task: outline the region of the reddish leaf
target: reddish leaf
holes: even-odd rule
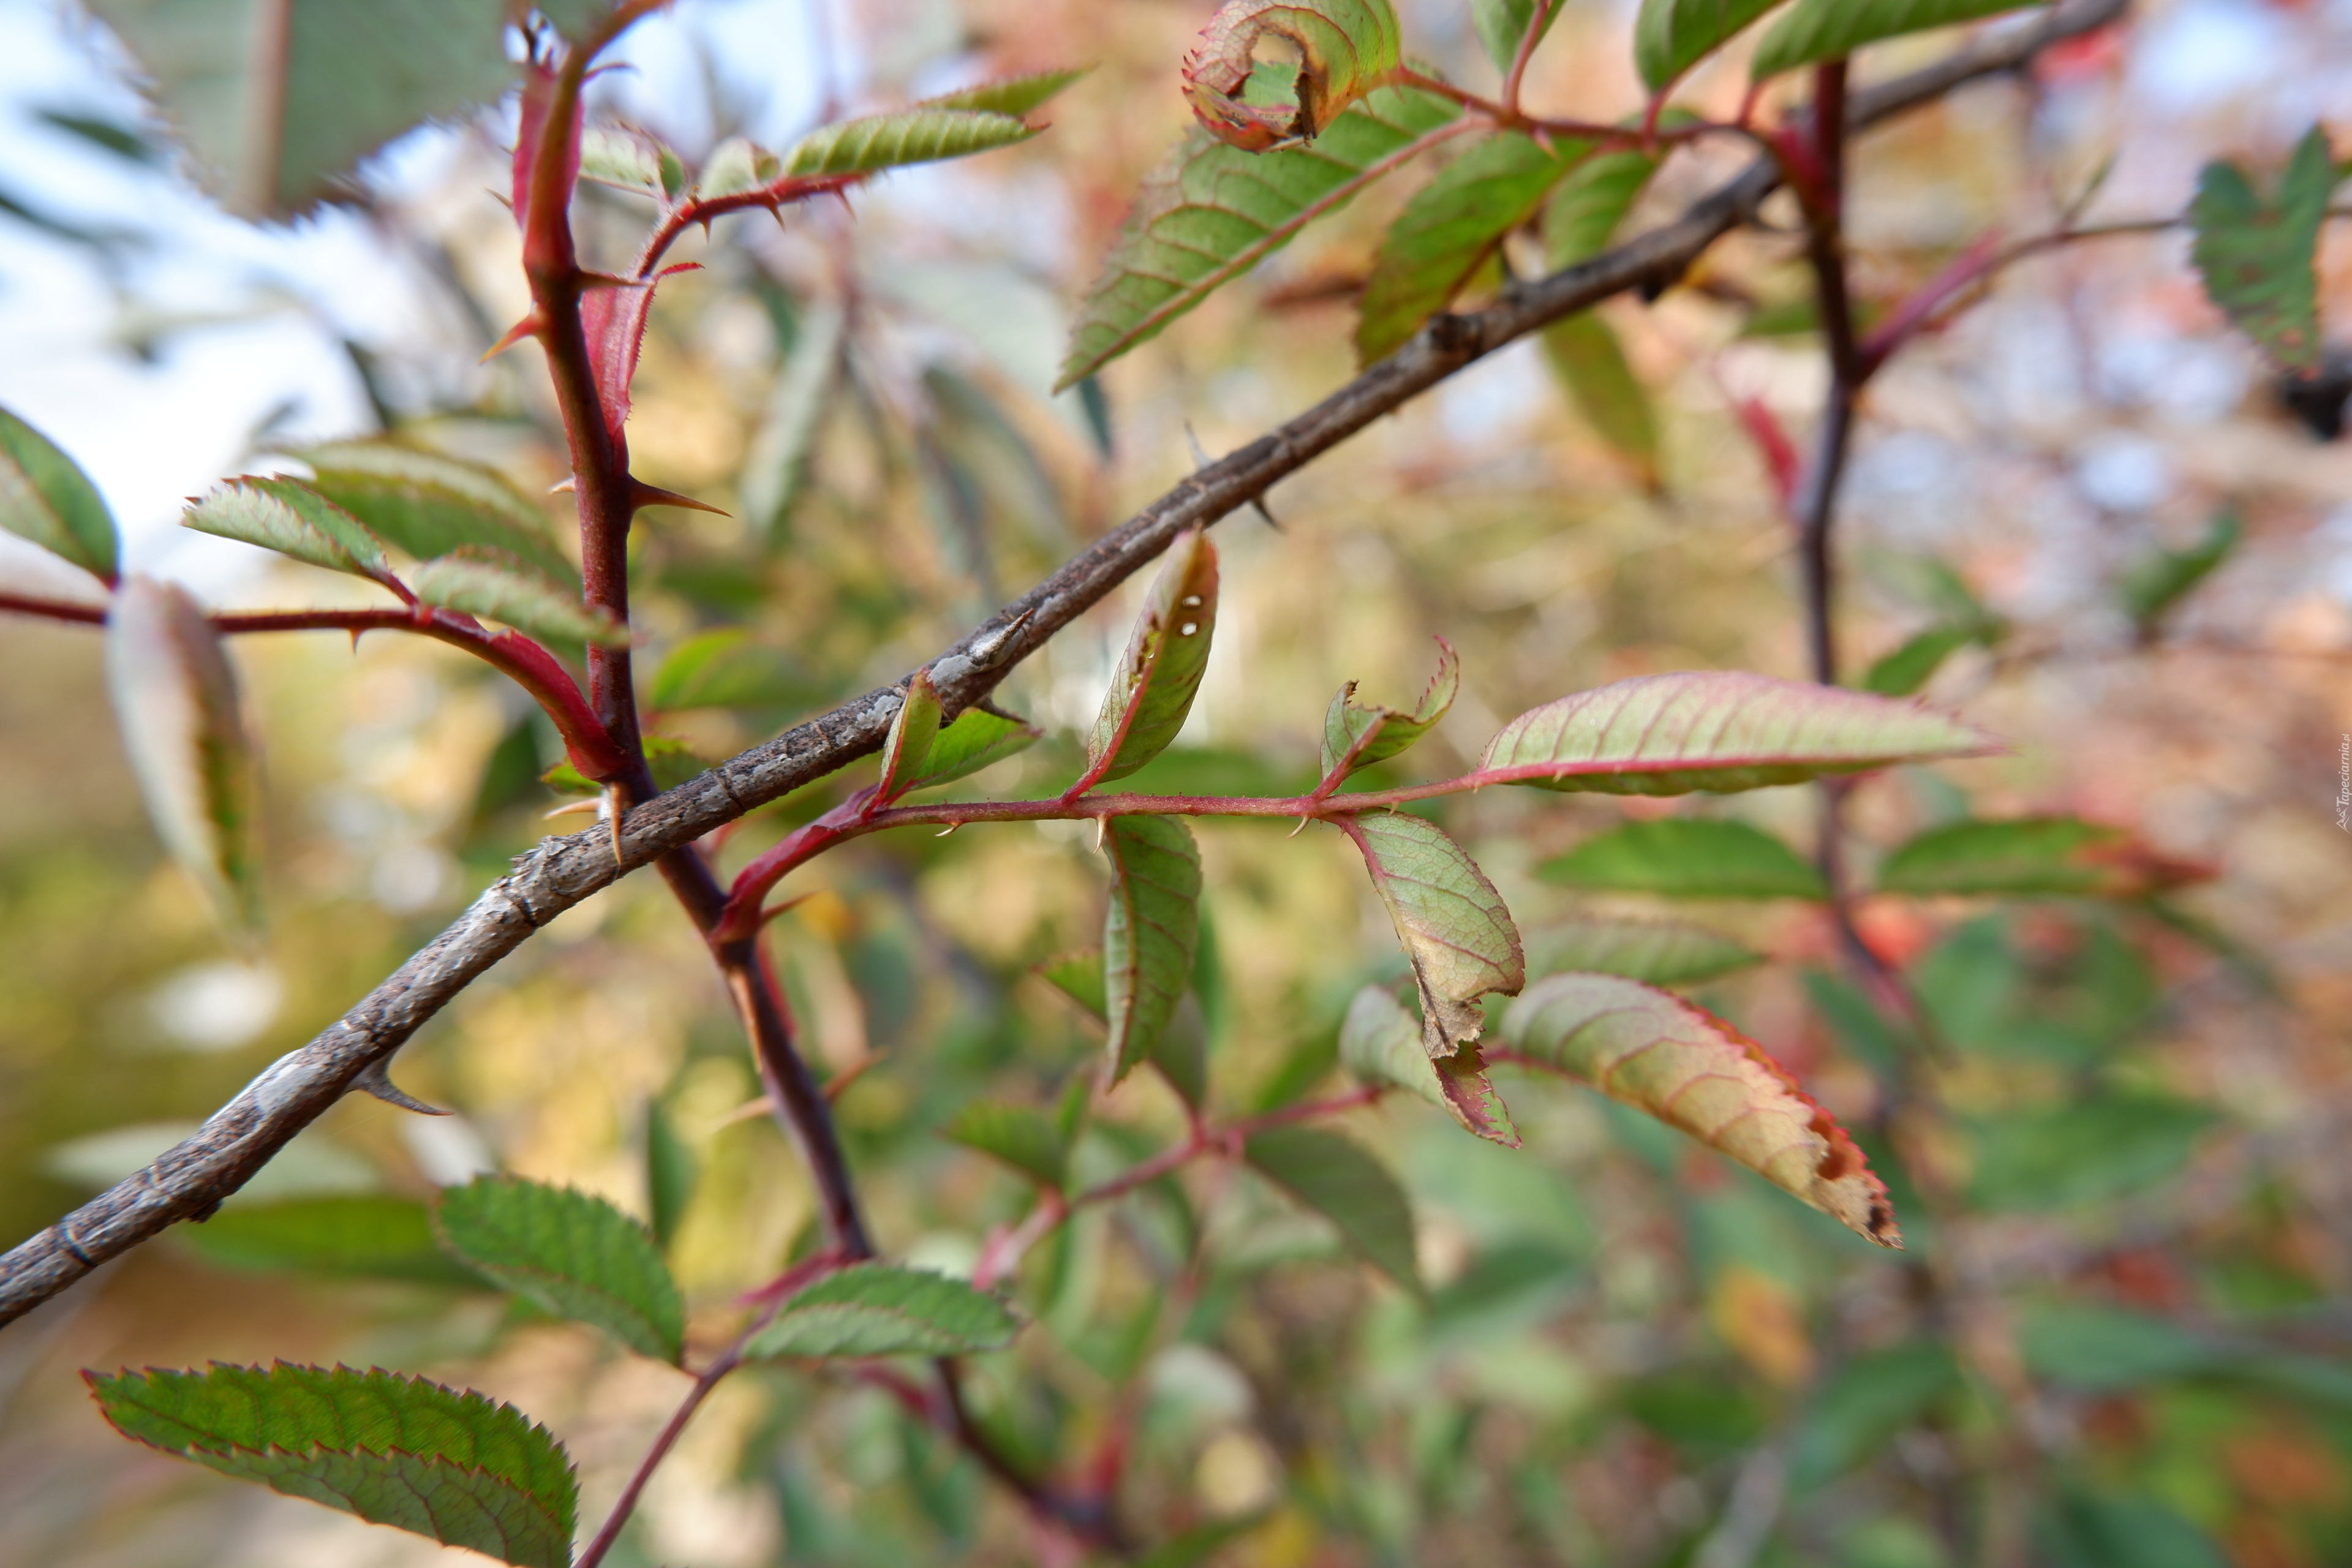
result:
[[[1286,142],[1313,139],[1351,101],[1392,78],[1401,64],[1401,37],[1397,19],[1387,0],[1227,0],[1202,35],[1204,43],[1184,63],[1184,91],[1200,123],[1219,140],[1249,152],[1264,152]],[[1287,101],[1276,86],[1281,71],[1258,67],[1254,52],[1268,36],[1286,41],[1297,50],[1298,63]]]
[[[661,279],[677,271],[697,269],[698,264],[684,263],[668,268],[645,280],[592,279],[581,300],[581,317],[599,398],[610,434],[619,440],[630,408],[630,390],[654,290]]]
[[[510,198],[513,215],[519,226],[526,226],[536,168],[557,79],[556,73],[546,62],[535,61],[527,66],[519,107],[518,134],[510,170]],[[570,194],[579,174],[582,104],[574,101],[562,205],[568,208]]]

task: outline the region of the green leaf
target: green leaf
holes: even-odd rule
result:
[[[567,1455],[547,1432],[511,1407],[485,1397],[386,1372],[279,1364],[267,1368],[215,1364],[206,1373],[159,1371],[83,1375],[109,1422],[125,1436],[236,1478],[527,1568],[567,1568],[576,1515],[577,1484]]]
[[[683,165],[675,153],[642,132],[620,128],[590,126],[583,131],[580,155],[580,177],[667,202],[676,201],[688,186]]]
[[[1360,363],[1381,360],[1406,342],[1426,320],[1445,307],[1515,228],[1528,219],[1584,145],[1567,142],[1551,151],[1521,132],[1497,132],[1477,141],[1412,196],[1386,232],[1360,299],[1356,342]]]
[[[2222,161],[2206,165],[2188,213],[2194,231],[2192,259],[2215,305],[2284,371],[2308,376],[2321,368],[2324,347],[2317,311],[2315,259],[2317,239],[2330,197],[2341,175],[2324,129],[2316,125],[2299,142],[2273,194],[2263,197],[2238,167]]]
[[[863,1357],[902,1354],[944,1356],[998,1350],[1011,1343],[1021,1323],[1005,1302],[962,1281],[936,1274],[869,1261],[828,1275],[789,1299],[773,1321],[752,1338],[744,1353],[750,1358]]]
[[[1862,689],[1889,698],[1909,697],[1922,689],[1951,654],[1979,639],[1979,632],[1974,627],[1945,624],[1924,629],[1872,665],[1861,683]]]
[[[672,711],[717,707],[766,708],[793,706],[808,700],[814,688],[786,653],[754,642],[751,632],[740,628],[724,628],[699,634],[677,646],[656,668],[646,689],[646,704],[655,710]]]
[[[978,110],[1019,117],[1029,113],[1089,73],[1089,68],[1048,70],[993,80],[921,100],[913,109]]]
[[[1421,1294],[1412,1212],[1406,1194],[1388,1168],[1353,1140],[1327,1129],[1286,1125],[1249,1135],[1244,1144],[1245,1160],[1306,1205],[1331,1221],[1348,1248],[1410,1292]]]
[[[1351,102],[1391,79],[1401,66],[1402,31],[1388,0],[1225,0],[1202,33],[1202,45],[1187,58],[1183,69],[1184,92],[1200,124],[1221,141],[1252,153],[1321,134]],[[1270,38],[1280,39],[1297,52],[1297,66],[1267,70],[1255,58],[1256,49]]]
[[[627,646],[629,630],[603,611],[590,609],[570,587],[536,572],[515,558],[488,554],[470,546],[422,564],[412,572],[407,583],[419,602],[500,621],[542,641],[560,646],[584,642],[611,647]]]
[[[12,413],[0,408],[0,528],[30,541],[111,584],[119,574],[120,546],[116,527],[106,503],[74,460]]]
[[[2164,1502],[2146,1496],[2099,1496],[2067,1486],[2043,1510],[2036,1541],[2042,1560],[2071,1568],[2228,1568],[2232,1561],[2200,1527]]]
[[[812,450],[834,402],[833,392],[842,372],[847,318],[839,304],[827,300],[810,304],[777,376],[761,422],[748,444],[739,488],[746,521],[763,537],[772,538],[786,520],[807,479]]]
[[[1740,791],[1915,761],[1982,754],[1996,744],[1979,731],[1927,710],[1871,695],[1745,673],[1694,671],[1637,678],[1566,698],[1523,714],[1504,728],[1487,748],[1483,768],[1501,780],[1556,790],[1646,795]]]
[[[2071,816],[1949,823],[1926,831],[1894,851],[1881,867],[1877,882],[1881,890],[1918,895],[2103,896],[2147,890],[2128,856],[2116,853],[2132,846],[2131,836],[2119,829],[2091,824]]]
[[[1146,182],[1079,310],[1055,390],[1067,388],[1158,332],[1214,291],[1284,246],[1312,219],[1328,215],[1380,175],[1417,139],[1459,117],[1457,106],[1423,90],[1381,89],[1350,108],[1311,144],[1255,155],[1222,144],[1196,126]]]
[[[1657,156],[1628,149],[1597,153],[1578,164],[1555,189],[1545,205],[1541,225],[1548,267],[1556,272],[1599,254],[1607,247],[1662,162]]]
[[[484,1175],[467,1186],[446,1189],[436,1201],[436,1222],[445,1247],[470,1267],[555,1315],[591,1323],[642,1353],[676,1363],[683,1355],[683,1306],[656,1242],[646,1227],[600,1197],[513,1178]]]
[[[2231,1359],[2227,1348],[2160,1318],[2084,1303],[2043,1303],[2026,1309],[2018,1329],[2018,1348],[2030,1373],[2043,1382],[2099,1394],[2111,1394],[2217,1370]]]
[[[1350,680],[1334,699],[1327,711],[1320,756],[1321,776],[1328,781],[1344,764],[1343,776],[1405,752],[1447,713],[1459,690],[1459,661],[1451,645],[1439,637],[1440,666],[1411,713],[1380,705],[1359,706],[1354,700],[1357,684]]]
[[[1645,892],[1673,897],[1826,899],[1828,892],[1818,869],[1779,839],[1744,822],[1697,818],[1665,818],[1628,824],[1592,837],[1562,855],[1538,864],[1537,874],[1547,881],[1592,890]]]
[[[1528,969],[1532,977],[1570,971],[1615,974],[1657,985],[1696,984],[1763,962],[1763,956],[1729,938],[1699,927],[1666,922],[1576,920],[1529,931],[1524,935]]]
[[[208,1263],[236,1269],[307,1272],[330,1276],[401,1279],[437,1285],[483,1288],[485,1280],[451,1260],[436,1243],[426,1205],[417,1200],[378,1194],[349,1194],[231,1205],[200,1225],[183,1227],[174,1233]]]
[[[1700,60],[1722,47],[1780,0],[1643,0],[1635,25],[1634,47],[1636,65],[1645,84],[1654,94],[1662,94]]]
[[[278,216],[331,195],[337,178],[382,145],[426,120],[454,117],[469,107],[497,100],[511,77],[504,46],[507,8],[476,0],[409,0],[398,6],[355,5],[341,0],[291,0],[261,7],[240,0],[94,0],[92,9],[118,33],[138,62],[164,118],[174,125],[209,184],[242,216]]]
[[[194,601],[178,586],[135,576],[125,580],[114,597],[106,629],[106,675],[119,729],[151,820],[168,852],[194,878],[232,932],[257,933],[262,921],[258,833],[261,799],[258,766],[240,705],[237,683],[221,639]]]
[[[1969,1192],[1972,1202],[1990,1211],[2039,1212],[2109,1200],[2154,1185],[2177,1173],[2218,1118],[2203,1107],[2152,1095],[2111,1095],[2077,1104],[1979,1118],[1970,1125],[1974,1150]]]
[[[191,529],[260,546],[314,565],[376,580],[389,570],[382,542],[358,519],[303,483],[288,479],[245,478],[225,482],[185,509],[182,524]]]
[[[1538,981],[1507,1010],[1501,1028],[1506,1040],[1530,1061],[1573,1077],[1699,1140],[1878,1245],[1899,1248],[1901,1240],[1885,1187],[1846,1132],[1768,1054],[1721,1019],[1666,992],[1620,976],[1570,973]]]
[[[2199,542],[2183,552],[2158,548],[2135,563],[2118,584],[2117,597],[2143,638],[2153,636],[2168,612],[2228,558],[2241,540],[2242,521],[2235,506],[2222,510]]]
[[[1111,864],[1113,882],[1104,929],[1105,1014],[1109,1030],[1107,1050],[1113,1083],[1151,1055],[1172,1019],[1189,983],[1199,931],[1200,860],[1191,831],[1173,816],[1113,816],[1107,822],[1104,847]]]
[[[939,732],[919,772],[908,775],[901,794],[943,785],[967,776],[1028,749],[1043,737],[1042,731],[1016,718],[979,708],[969,709]]]
[[[699,1179],[699,1163],[695,1152],[678,1130],[671,1107],[670,1093],[647,1100],[646,1121],[646,1172],[650,1229],[658,1248],[666,1252],[675,1243]]]
[[[1610,447],[1630,462],[1644,486],[1656,483],[1661,446],[1656,417],[1646,386],[1634,373],[1615,333],[1605,318],[1589,310],[1554,322],[1544,329],[1541,340],[1548,363],[1586,421]]]
[[[1108,1024],[1107,988],[1102,952],[1098,949],[1087,949],[1046,960],[1034,967],[1034,972],[1097,1021]]]
[[[780,154],[781,174],[787,177],[809,177],[866,173],[898,166],[958,158],[1016,144],[1037,135],[1037,131],[1013,114],[962,109],[927,108],[908,110],[853,120],[814,131]]]
[[[543,510],[496,470],[444,455],[385,440],[331,443],[290,451],[314,471],[310,486],[416,561],[430,560],[470,544],[517,557],[577,591],[578,572],[553,543]]]
[[[1108,689],[1088,742],[1087,784],[1118,779],[1141,768],[1175,739],[1190,711],[1208,661],[1219,595],[1218,556],[1203,532],[1194,529],[1179,537],[1171,546]]]
[[[1964,23],[2021,8],[2034,0],[1797,0],[1761,38],[1751,63],[1751,79],[1758,83],[1788,70],[1849,56],[1865,45],[1921,31]]]
[[[975,1100],[963,1105],[940,1130],[942,1137],[995,1159],[1048,1188],[1059,1189],[1065,1182],[1069,1151],[1056,1118],[1034,1108],[988,1100]]]
[[[1534,18],[1538,0],[1472,0],[1472,22],[1483,47],[1500,72],[1507,73]],[[1552,0],[1545,13],[1537,37],[1538,44],[1567,7],[1566,0]]]
[[[1948,1347],[1936,1342],[1916,1342],[1859,1356],[1841,1368],[1822,1390],[1804,1416],[1791,1458],[1790,1480],[1793,1488],[1808,1490],[1837,1478],[1885,1447],[1891,1439],[1962,1386],[1959,1369]]]
[[[905,793],[912,781],[925,773],[931,751],[940,733],[941,703],[927,671],[919,671],[910,679],[887,735],[881,755],[880,774],[874,799],[886,805]]]
[[[1423,1011],[1423,1048],[1433,1062],[1453,1058],[1484,1032],[1484,1015],[1477,999],[1488,994],[1516,994],[1525,981],[1524,960],[1517,930],[1499,894],[1467,854],[1435,825],[1410,814],[1391,811],[1342,818],[1338,824],[1358,846],[1412,969]]]
[[[1508,1110],[1487,1077],[1476,1046],[1464,1045],[1444,1058],[1432,1059],[1422,1045],[1422,1024],[1383,987],[1372,985],[1359,991],[1343,1020],[1337,1047],[1342,1066],[1365,1084],[1408,1089],[1445,1110],[1474,1135],[1515,1149],[1521,1143]]]

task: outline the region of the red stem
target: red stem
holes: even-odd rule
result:
[[[1503,103],[1507,111],[1518,112],[1523,80],[1530,60],[1542,36],[1555,0],[1537,0],[1528,23],[1507,71],[1503,92]]]
[[[667,209],[640,250],[632,273],[633,281],[650,279],[668,249],[686,230],[698,225],[707,226],[721,216],[759,207],[773,212],[784,205],[849,189],[866,180],[863,174],[816,176],[785,176],[761,187],[718,197],[688,199]]]

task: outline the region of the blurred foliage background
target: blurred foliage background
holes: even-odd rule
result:
[[[1873,946],[1904,968],[1948,1046],[1924,1059],[1857,993],[1824,916],[1792,900],[1677,901],[1560,886],[1547,863],[1628,817],[1731,817],[1807,847],[1818,816],[1801,788],[1658,804],[1491,791],[1442,807],[1527,929],[1592,913],[1675,914],[1737,937],[1775,962],[1707,983],[1698,998],[1764,1043],[1868,1145],[1894,1186],[1909,1250],[1878,1254],[1732,1166],[1567,1085],[1511,1078],[1518,1153],[1477,1143],[1418,1101],[1357,1112],[1349,1124],[1411,1190],[1428,1300],[1417,1301],[1341,1254],[1329,1231],[1238,1168],[1200,1167],[1089,1216],[1029,1261],[1019,1293],[1041,1326],[974,1368],[987,1419],[1038,1466],[1076,1467],[1123,1406],[1138,1417],[1121,1510],[1147,1542],[1191,1531],[1192,1556],[1276,1566],[1463,1562],[1937,1568],[1960,1563],[1988,1509],[2016,1513],[2037,1562],[2080,1568],[2318,1568],[2352,1560],[2352,842],[2335,821],[2340,737],[2352,730],[2352,448],[2321,439],[2198,289],[2179,233],[2062,250],[2007,271],[1982,303],[1910,350],[1872,388],[1842,524],[1854,669],[1949,619],[1958,595],[2006,623],[1947,661],[1927,689],[2008,738],[2010,754],[1872,777],[1852,795],[1866,847],[1964,816],[2074,814],[2129,830],[2168,860],[2202,869],[2160,900],[1871,898],[1858,915]],[[638,614],[655,730],[715,759],[895,676],[1180,477],[1352,374],[1349,296],[1402,191],[1376,195],[1118,364],[1082,395],[1047,393],[1068,312],[1139,182],[1179,132],[1176,68],[1207,7],[1149,0],[863,0],[776,31],[777,75],[852,105],[897,101],[984,75],[1091,62],[1051,131],[1010,154],[895,175],[841,205],[727,219],[664,289],[646,349],[630,436],[650,480],[728,508],[641,528]],[[445,1121],[350,1100],[205,1226],[184,1226],[0,1336],[0,1564],[419,1563],[454,1554],[125,1445],[102,1426],[75,1373],[125,1363],[382,1363],[486,1389],[538,1416],[580,1456],[593,1516],[683,1387],[586,1331],[514,1311],[419,1265],[416,1279],[257,1269],[234,1223],[329,1194],[418,1194],[482,1168],[588,1187],[648,1217],[699,1312],[773,1275],[810,1217],[808,1185],[757,1094],[725,997],[658,884],[634,879],[565,916],[475,988],[400,1056],[405,1088],[461,1113]],[[1622,339],[1655,444],[1594,427],[1520,343],[1315,465],[1224,524],[1224,611],[1208,684],[1181,747],[1131,782],[1139,790],[1307,788],[1329,692],[1350,678],[1400,703],[1420,689],[1442,634],[1462,650],[1462,702],[1408,762],[1419,778],[1474,762],[1502,720],[1608,679],[1683,668],[1803,668],[1790,537],[1739,407],[1752,402],[1801,435],[1822,384],[1791,239],[1756,233],[1721,245],[1684,287],[1601,312]],[[380,637],[246,639],[236,648],[266,742],[272,931],[264,952],[225,951],[195,894],[161,860],[106,716],[95,637],[25,619],[0,621],[0,1234],[29,1234],[177,1138],[277,1055],[300,1044],[548,830],[539,773],[562,755],[515,691],[448,649]],[[1102,879],[1080,824],[863,840],[795,879],[812,896],[771,930],[810,1051],[829,1075],[857,1072],[837,1100],[883,1245],[919,1264],[965,1269],[1026,1190],[936,1134],[982,1094],[1049,1106],[1099,1037],[1032,973],[1098,938]],[[1852,204],[1861,288],[1883,306],[1981,233],[2044,230],[2103,171],[2094,218],[2175,214],[2215,156],[2272,169],[2314,117],[2352,115],[2352,10],[2330,0],[2158,0],[2030,79],[1984,84],[1864,140]],[[913,1426],[885,1395],[778,1371],[726,1384],[656,1479],[625,1560],[750,1566],[1036,1561],[1039,1546],[970,1462]],[[562,471],[535,351],[474,364],[522,302],[496,122],[426,132],[383,161],[362,230],[382,249],[387,318],[347,331],[347,401],[411,439],[493,462],[543,490]],[[1336,1086],[1337,1021],[1351,992],[1402,973],[1387,922],[1336,834],[1208,824],[1202,831],[1212,937],[1194,989],[1220,1103],[1244,1110]],[[976,783],[997,795],[1057,790],[1142,585],[1059,639],[1000,697],[1055,733]],[[1630,8],[1575,0],[1538,60],[1531,97],[1604,120],[1631,110]],[[2122,584],[2155,552],[2200,539],[2225,508],[2243,543],[2148,638],[2136,633]],[[1140,1074],[1102,1105],[1081,1169],[1108,1173],[1181,1130],[1173,1097]],[[756,54],[702,95],[627,108],[691,154],[771,107],[744,99]],[[257,552],[207,570],[210,596],[231,605],[338,603],[343,582]],[[1465,8],[1449,0],[1404,6],[1410,37],[1464,80],[1485,80]],[[175,331],[132,264],[118,267],[122,352],[170,352]],[[727,840],[730,868],[864,776],[757,813]],[[1670,165],[1642,213],[1661,215],[1734,161],[1731,149]],[[646,217],[629,196],[594,192],[586,228],[624,256]],[[650,47],[690,54],[726,0],[687,5]],[[2338,233],[2321,281],[2341,330],[2352,255]],[[105,245],[36,228],[26,242],[107,266]],[[1696,95],[1719,112],[1743,79],[1713,67]],[[1871,58],[1885,75],[1938,49],[1934,37]]]

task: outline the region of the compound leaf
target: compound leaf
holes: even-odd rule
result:
[[[1779,839],[1744,822],[1694,818],[1669,818],[1627,824],[1594,837],[1538,866],[1538,875],[1551,882],[1594,890],[1645,892],[1673,897],[1825,899],[1828,891],[1818,869]]]
[[[1517,933],[1499,894],[1465,852],[1435,825],[1409,814],[1390,811],[1344,818],[1339,823],[1360,850],[1412,966],[1422,1004],[1423,1051],[1433,1061],[1449,1061],[1480,1037],[1485,1024],[1478,998],[1490,993],[1517,994],[1525,980],[1524,962]]]
[[[1751,63],[1751,79],[1759,82],[1793,68],[1845,57],[1869,44],[1928,29],[1963,23],[2021,8],[2035,0],[1797,0],[1761,37]]]
[[[1458,118],[1459,109],[1444,100],[1417,89],[1387,87],[1349,107],[1312,143],[1255,155],[1223,144],[1195,126],[1144,183],[1078,312],[1055,389],[1068,388],[1158,332],[1218,289],[1284,246],[1310,221],[1331,212],[1396,164],[1415,142]]]
[[[1662,93],[1700,60],[1717,50],[1780,0],[1643,0],[1635,25],[1634,47],[1637,68],[1652,93]]]
[[[780,172],[784,177],[812,177],[866,173],[908,164],[952,159],[1017,144],[1039,133],[1013,114],[968,109],[920,108],[847,121],[813,132],[779,155]]]
[[[676,1364],[683,1354],[683,1306],[657,1246],[646,1228],[606,1201],[584,1193],[509,1177],[484,1176],[465,1186],[444,1190],[436,1203],[436,1224],[444,1246],[469,1267],[552,1313],[593,1324],[641,1352]]]
[[[2317,311],[2315,253],[2327,203],[2340,177],[2325,130],[2315,125],[2296,145],[2274,193],[2260,195],[2242,171],[2225,161],[2206,165],[2188,212],[2194,233],[2192,259],[2214,304],[2284,370],[2306,376],[2319,370],[2324,353]]]
[[[72,458],[12,413],[0,408],[0,528],[30,541],[111,584],[117,578],[120,556],[119,536],[110,510],[88,478]]]
[[[1720,1019],[1666,992],[1614,974],[1567,973],[1538,981],[1506,1011],[1502,1035],[1528,1061],[1571,1076],[1695,1137],[1878,1245],[1898,1248],[1902,1241],[1885,1187],[1846,1132],[1765,1051]]]
[[[1286,1125],[1251,1134],[1244,1142],[1246,1162],[1332,1223],[1349,1249],[1408,1290],[1420,1294],[1413,1217],[1406,1194],[1388,1168],[1355,1141],[1326,1129]]]
[[[136,576],[126,579],[115,596],[106,627],[106,674],[120,731],[152,822],[168,852],[195,879],[232,931],[249,934],[260,929],[259,772],[239,700],[237,683],[220,637],[194,601],[180,587]]]
[[[1175,541],[1153,584],[1107,692],[1088,742],[1088,784],[1120,778],[1142,767],[1176,738],[1190,710],[1207,664],[1219,595],[1218,556],[1203,532],[1193,529]]]
[[[1107,1049],[1113,1082],[1151,1055],[1171,1023],[1190,980],[1199,935],[1200,860],[1191,832],[1180,819],[1169,816],[1116,816],[1108,820],[1104,847],[1112,865],[1113,883],[1104,929],[1105,1016],[1110,1029]]]
[[[409,575],[409,586],[419,602],[500,621],[541,640],[558,645],[587,643],[614,647],[626,646],[629,629],[604,611],[589,608],[571,588],[535,571],[521,561],[468,547],[421,564]]]
[[[1539,707],[1509,722],[1489,744],[1483,770],[1493,782],[1517,782],[1556,790],[1653,795],[1746,790],[1880,767],[1895,763],[1979,754],[1994,747],[1990,736],[1943,715],[1877,696],[1740,672],[1683,672],[1631,679]]]
[[[1203,31],[1202,47],[1187,58],[1183,70],[1184,92],[1200,124],[1219,140],[1248,153],[1263,153],[1281,143],[1317,138],[1353,101],[1390,80],[1402,64],[1402,31],[1388,0],[1225,0]],[[1271,36],[1290,44],[1299,56],[1295,68],[1265,71],[1255,58],[1255,49]]]
[[[279,1364],[268,1368],[216,1364],[205,1372],[83,1373],[108,1421],[127,1437],[224,1473],[526,1568],[563,1568],[570,1563],[578,1488],[568,1456],[547,1432],[513,1408],[481,1395],[384,1372]]]
[[[1402,346],[1430,316],[1445,308],[1514,228],[1526,222],[1583,147],[1570,142],[1549,150],[1522,132],[1502,132],[1482,138],[1412,196],[1385,234],[1359,301],[1356,343],[1360,362],[1370,364]]]
[[[431,560],[469,544],[507,553],[577,589],[577,571],[553,544],[543,511],[497,471],[477,464],[386,440],[329,443],[289,452],[313,470],[310,486],[383,539],[418,560]]]
[[[1403,752],[1436,724],[1449,710],[1459,690],[1459,660],[1450,644],[1439,637],[1440,666],[1411,713],[1380,705],[1360,705],[1355,702],[1356,682],[1350,681],[1334,699],[1327,712],[1319,762],[1326,781],[1344,764],[1346,774]]]
[[[389,570],[382,542],[358,519],[310,487],[294,480],[244,477],[223,483],[186,509],[182,521],[187,528],[254,544],[318,566],[377,580]]]
[[[1538,976],[1568,971],[1617,974],[1655,985],[1693,984],[1760,963],[1762,955],[1729,938],[1702,928],[1669,922],[1577,920],[1528,931],[1523,936],[1529,974]]]
[[[869,1262],[858,1264],[830,1274],[790,1298],[772,1322],[752,1338],[744,1353],[751,1358],[862,1357],[903,1354],[934,1356],[957,1355],[1003,1349],[1017,1333],[1021,1322],[1003,1301],[962,1281],[934,1273]]]

